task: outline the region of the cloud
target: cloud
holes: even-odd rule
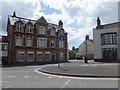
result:
[[[2,22],[2,32],[5,32],[6,28],[6,24],[8,15],[11,15],[13,11],[16,11],[17,15],[22,17],[29,18],[37,20],[38,19],[42,16],[44,16],[46,20],[50,23],[58,24],[58,20],[62,20],[64,24],[64,28],[68,33],[69,48],[71,48],[73,46],[77,47],[83,42],[86,35],[87,34],[89,34],[91,39],[93,36],[93,34],[92,29],[96,27],[96,17],[100,17],[102,21],[102,24],[110,23],[118,21],[118,5],[117,1],[120,1],[118,0],[110,0],[112,1],[106,0],[20,0],[16,2],[16,0],[6,0],[2,1],[2,16],[2,20],[3,19],[1,23],[1,17],[0,20],[0,25]]]

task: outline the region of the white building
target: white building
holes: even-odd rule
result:
[[[86,56],[88,60],[89,59],[93,59],[93,55],[94,57],[93,52],[94,54],[93,49],[93,40],[88,38],[90,37],[87,35],[84,42],[79,46],[79,50],[76,54],[76,58],[80,58],[80,59]]]
[[[118,62],[119,59],[120,61],[120,28],[119,30],[120,26],[120,22],[113,23],[102,25],[101,26],[101,22],[98,16],[97,23],[97,27],[93,29],[93,37],[94,43],[93,41],[94,45],[94,60],[97,61],[112,62]]]

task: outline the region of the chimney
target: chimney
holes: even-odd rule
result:
[[[59,24],[59,26],[63,26],[63,23],[60,19]]]
[[[86,35],[85,39],[88,40],[89,40],[89,35]]]
[[[13,16],[11,17],[16,17],[16,12],[13,12]]]
[[[97,17],[97,26],[100,26],[101,25],[101,21],[99,17]]]

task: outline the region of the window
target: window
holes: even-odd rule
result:
[[[22,46],[22,37],[21,36],[17,36],[16,39],[16,46]]]
[[[37,59],[38,61],[42,61],[42,52],[37,52]]]
[[[8,47],[7,44],[2,44],[2,51],[7,51]]]
[[[37,47],[43,48],[47,47],[47,38],[39,37],[37,39]]]
[[[63,52],[60,52],[60,60],[63,60]]]
[[[22,32],[23,27],[22,24],[23,23],[17,23],[16,26],[16,31],[21,32]]]
[[[102,45],[113,44],[117,44],[117,33],[107,33],[105,34],[101,34],[101,43]]]
[[[26,28],[26,32],[28,33],[32,33],[33,26],[30,24],[28,24]]]
[[[102,51],[103,59],[110,59],[114,60],[117,59],[117,48],[103,48]]]
[[[41,34],[45,34],[45,28],[46,27],[40,26],[38,30],[38,33]]]
[[[50,52],[46,52],[46,59],[47,61],[50,60]]]
[[[32,37],[31,36],[27,36],[26,39],[26,46],[32,46]]]
[[[21,61],[25,61],[24,60],[25,57],[24,52],[18,52],[17,55],[17,60]]]
[[[55,31],[53,30],[51,30],[50,33],[51,36],[55,36]]]
[[[50,34],[51,36],[55,36],[56,29],[57,28],[53,27],[51,28],[50,29]]]
[[[34,53],[32,52],[28,52],[27,59],[29,61],[33,61],[34,59]]]
[[[51,38],[51,47],[54,48],[55,46],[55,38]]]

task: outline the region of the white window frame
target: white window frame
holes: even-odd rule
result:
[[[23,44],[22,39],[24,39],[20,36],[16,36],[16,46],[22,46]]]
[[[55,48],[55,37],[54,40],[52,37],[51,39],[51,45],[50,43],[51,47],[51,48]],[[54,46],[52,46],[53,44]]]
[[[64,58],[64,54],[61,50],[60,55],[60,60],[62,61]]]
[[[33,31],[33,26],[30,24],[28,24],[26,28],[26,32],[28,33],[32,33],[33,32],[32,29]]]
[[[32,36],[27,36],[26,39],[26,46],[32,46]]]
[[[46,34],[45,27],[43,26],[39,26],[38,31],[39,34]]]
[[[42,48],[46,48],[47,46],[47,38],[39,37],[37,39],[37,47]]]
[[[50,31],[50,35],[53,36],[55,36],[55,30],[51,29]]]
[[[16,31],[21,32],[23,31],[23,27],[22,23],[16,23]]]

